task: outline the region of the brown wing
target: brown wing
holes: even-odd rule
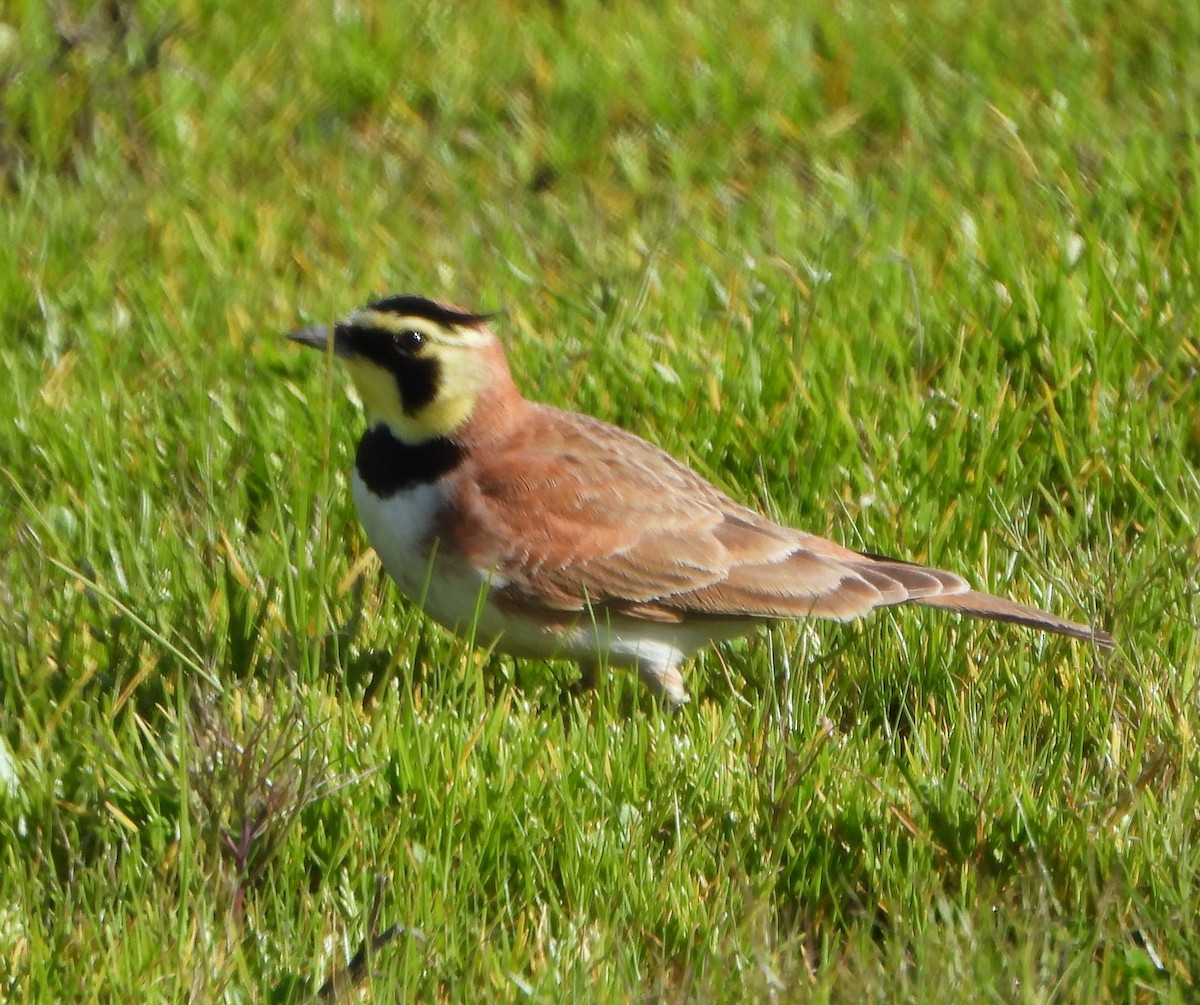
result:
[[[760,620],[814,615],[847,620],[879,606],[909,601],[951,607],[989,617],[1018,620],[1070,634],[1089,633],[1086,628],[970,590],[966,582],[952,573],[858,553],[824,539],[779,525],[738,504],[666,453],[622,429],[576,414],[536,405],[533,417],[499,452],[478,452],[460,472],[453,510],[441,533],[453,547],[495,570],[497,599],[546,613],[583,611],[590,603],[649,620],[676,621],[693,618]],[[979,599],[997,600],[1001,608],[985,610]]]

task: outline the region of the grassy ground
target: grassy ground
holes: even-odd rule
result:
[[[0,9],[0,591],[0,996],[16,1001],[288,1001],[312,995],[375,935],[369,988],[380,1001],[1186,1001],[1200,986],[1200,801],[1197,790],[1200,284],[1200,8],[1180,0],[981,2],[742,4],[299,3],[240,15],[212,2],[10,3]],[[923,610],[886,612],[858,625],[800,624],[704,655],[690,671],[693,706],[671,718],[622,677],[562,715],[570,667],[485,658],[400,605],[358,531],[345,480],[361,421],[337,374],[278,334],[386,293],[410,290],[495,310],[521,385],[544,399],[620,423],[669,449],[754,506],[852,545],[952,567],[993,590],[1108,626],[1122,642],[1117,654]]]

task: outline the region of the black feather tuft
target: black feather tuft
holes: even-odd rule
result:
[[[495,315],[468,312],[416,295],[394,295],[379,300],[367,305],[366,309],[401,316],[411,316],[423,318],[441,325],[452,326],[481,326]]]

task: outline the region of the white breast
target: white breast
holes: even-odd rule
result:
[[[352,476],[353,495],[360,520],[374,549],[379,555],[385,569],[408,598],[419,602],[424,591],[429,570],[429,539],[443,501],[442,493],[436,485],[426,484],[403,490],[385,498],[376,495],[368,489],[356,470]]]
[[[442,489],[436,483],[416,485],[383,498],[371,492],[356,471],[352,479],[353,492],[360,520],[386,571],[407,598],[422,607],[434,620],[458,633],[464,633],[471,627],[490,586],[489,578],[484,572],[444,554],[438,555],[438,543],[434,532],[445,501]]]
[[[473,634],[477,641],[488,646],[504,636],[503,651],[545,655],[555,646],[542,627],[514,618],[490,601],[489,592],[504,583],[495,575],[445,551],[433,533],[446,499],[437,483],[414,486],[384,498],[373,494],[355,471],[352,477],[353,494],[361,522],[386,571],[409,600],[421,606],[435,621],[459,635]]]

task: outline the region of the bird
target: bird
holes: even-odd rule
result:
[[[691,656],[711,643],[747,636],[777,621],[815,617],[849,621],[884,606],[909,603],[1040,629],[1111,648],[1115,642],[1109,633],[977,589],[953,572],[860,551],[770,519],[739,503],[686,465],[641,437],[591,416],[526,399],[517,387],[490,316],[417,295],[392,295],[371,302],[333,324],[305,327],[287,334],[292,341],[336,357],[348,372],[366,414],[366,428],[357,446],[351,484],[359,519],[387,574],[407,598],[451,632],[517,658],[564,659],[579,664],[578,692],[592,688],[605,667],[634,670],[652,693],[672,708],[690,700],[680,669]]]

